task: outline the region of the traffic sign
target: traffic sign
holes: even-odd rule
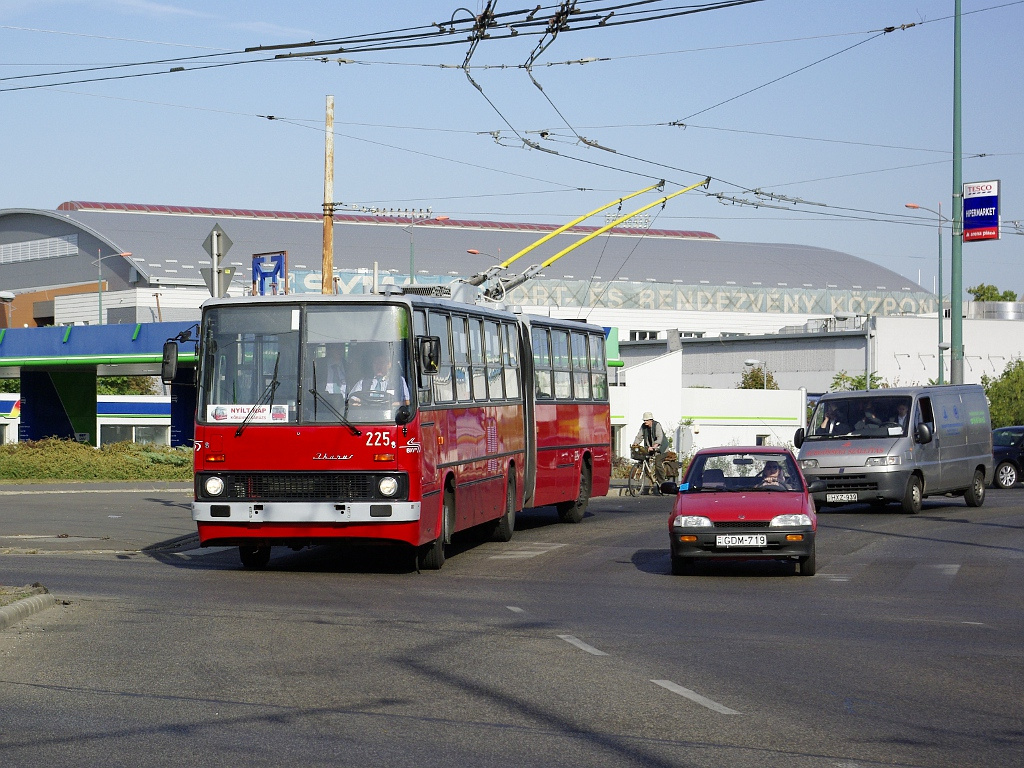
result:
[[[225,256],[233,244],[231,240],[218,223],[217,223],[203,242],[203,247],[212,259]],[[214,251],[214,244],[215,234],[217,242],[216,253]]]

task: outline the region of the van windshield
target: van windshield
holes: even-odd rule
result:
[[[855,397],[832,397],[818,401],[805,440],[811,440],[890,437],[906,436],[912,421],[912,399],[907,396],[890,396],[882,395],[867,397],[862,395]]]

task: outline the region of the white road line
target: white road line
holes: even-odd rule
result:
[[[716,712],[727,715],[739,715],[740,713],[701,695],[693,691],[668,680],[651,680],[651,682]]]
[[[491,555],[488,559],[529,559],[552,551],[558,548],[566,546],[565,544],[557,543],[541,543],[520,544],[516,549],[505,550],[501,554]]]
[[[524,613],[524,609],[514,606],[506,606],[507,609],[514,613]]]
[[[578,648],[586,652],[596,656],[607,656],[608,654],[584,642],[572,635],[558,635],[557,637]]]

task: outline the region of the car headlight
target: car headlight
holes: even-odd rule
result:
[[[211,496],[219,496],[224,492],[225,486],[223,479],[218,476],[210,476],[205,479],[204,484],[204,489],[207,494]]]
[[[805,470],[818,468],[818,461],[815,459],[803,459],[799,461],[801,469]]]
[[[680,528],[713,527],[713,525],[709,518],[702,516],[679,516],[673,519],[673,527]]]
[[[869,457],[866,461],[866,466],[878,466],[897,465],[901,464],[901,456],[897,455],[887,455],[889,456]]]
[[[812,524],[810,517],[805,514],[787,514],[774,517],[770,522],[770,527],[785,527],[808,526]]]
[[[391,497],[397,493],[399,485],[397,478],[390,476],[386,476],[381,478],[378,485],[379,490],[382,496]]]

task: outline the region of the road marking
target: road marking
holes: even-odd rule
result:
[[[524,613],[524,609],[514,606],[506,606],[507,609],[514,613]]]
[[[740,713],[701,695],[693,691],[668,680],[651,680],[651,682],[716,712],[727,715],[739,715]]]
[[[552,551],[558,548],[566,546],[565,544],[557,543],[545,543],[539,542],[519,545],[517,549],[505,550],[501,554],[491,555],[488,559],[529,559]]]
[[[608,654],[584,642],[572,635],[558,635],[557,637],[578,648],[586,652],[596,656],[607,656]]]

